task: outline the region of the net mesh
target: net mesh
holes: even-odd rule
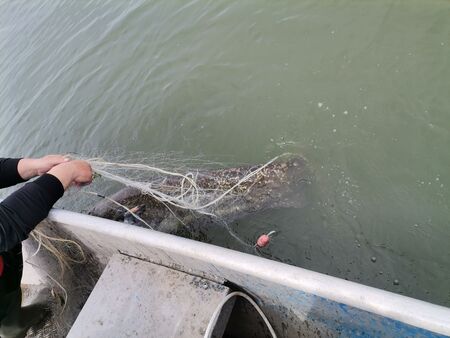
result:
[[[88,159],[95,173],[106,179],[114,181],[139,190],[143,194],[148,195],[167,206],[192,211],[203,214],[215,216],[215,207],[223,200],[245,192],[247,182],[252,181],[270,165],[284,155],[280,155],[260,166],[249,168],[240,173],[237,177],[226,182],[220,182],[223,177],[209,174],[204,170],[177,171],[173,169],[163,169],[156,166],[140,163],[122,163],[107,161],[101,158]]]

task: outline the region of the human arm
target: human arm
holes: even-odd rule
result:
[[[49,211],[60,197],[64,194],[64,190],[68,188],[71,184],[81,184],[90,183],[92,179],[92,171],[88,163],[84,161],[69,161],[54,167],[47,173],[32,182],[28,183],[5,199],[0,205],[0,253],[9,250],[25,239],[34,228],[38,224],[47,217]]]
[[[48,171],[54,166],[68,161],[69,159],[61,155],[49,155],[39,158],[0,158],[0,188],[3,188],[15,185],[26,181],[33,177],[42,175]]]
[[[19,174],[23,180],[27,180],[36,176],[40,176],[46,173],[54,167],[65,162],[69,162],[70,160],[69,158],[61,155],[49,155],[39,158],[25,158],[21,159],[18,163],[17,170]]]

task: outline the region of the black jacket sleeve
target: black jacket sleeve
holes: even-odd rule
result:
[[[0,252],[8,251],[27,238],[29,233],[33,230],[36,225],[46,218],[50,210],[56,202],[64,193],[64,188],[60,181],[54,176],[50,174],[46,174],[32,182],[28,183],[5,199],[0,205]]]
[[[3,188],[15,185],[16,184],[24,182],[24,181],[18,172],[18,163],[21,159],[4,158],[0,158],[0,188]]]
[[[19,158],[0,158],[0,189],[12,186],[26,181],[21,177],[20,178],[19,172],[17,169],[18,164],[21,159]]]

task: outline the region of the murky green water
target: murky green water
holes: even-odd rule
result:
[[[308,206],[301,210],[275,210],[250,217],[232,226],[242,237],[251,240],[264,231],[276,229],[281,232],[264,255],[300,266],[444,305],[450,306],[450,150],[450,1],[283,1],[209,1],[132,1],[39,1],[1,2],[0,11],[0,155],[9,156],[72,152],[88,155],[119,151],[123,154],[141,151],[147,154],[179,152],[187,159],[194,156],[231,163],[260,163],[284,152],[300,153],[307,158],[315,172],[314,193]],[[221,228],[211,231],[211,242],[239,249],[239,245]]]

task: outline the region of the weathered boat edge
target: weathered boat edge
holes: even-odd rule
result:
[[[229,281],[241,287],[260,300],[264,309],[268,314],[280,336],[290,336],[297,330],[300,337],[303,330],[317,330],[330,336],[341,334],[348,336],[409,336],[440,337],[450,335],[450,309],[437,305],[315,272],[224,248],[96,217],[63,210],[51,210],[49,218],[65,231],[72,233],[106,261],[113,254],[119,252],[201,275],[210,276]],[[315,328],[310,327],[312,322]]]

